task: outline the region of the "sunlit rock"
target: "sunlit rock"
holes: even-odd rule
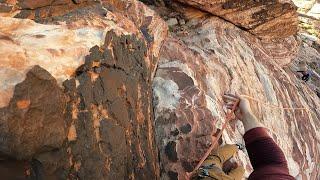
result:
[[[298,57],[299,42],[293,37],[275,41],[261,41],[254,36],[218,18],[209,18],[201,22],[194,28],[187,29],[188,37],[182,33],[175,38],[167,38],[162,50],[158,69],[153,84],[154,91],[155,117],[157,140],[159,146],[163,179],[169,179],[173,177],[184,179],[187,172],[191,172],[213,141],[225,120],[226,110],[223,106],[222,94],[226,92],[236,93],[254,98],[250,100],[257,116],[268,129],[273,138],[283,150],[287,158],[291,175],[305,179],[316,179],[319,175],[319,146],[320,135],[317,128],[320,124],[318,120],[320,113],[319,108],[320,102],[316,92],[301,80],[296,72],[296,63],[291,63],[296,57],[302,61],[310,58],[317,59],[317,52],[312,56],[309,51],[299,51]],[[220,143],[244,143],[242,137],[244,130],[240,121],[232,121],[224,132]],[[249,159],[245,152],[240,151],[235,159],[246,168],[246,178],[252,170]],[[306,108],[302,110],[284,110],[280,107],[297,108]]]

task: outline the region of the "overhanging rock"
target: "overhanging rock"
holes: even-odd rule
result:
[[[298,30],[298,16],[296,11],[297,9],[295,5],[289,0],[266,0],[262,1],[248,0],[224,0],[220,1],[214,0],[174,0],[194,7],[203,11],[209,12],[213,15],[217,16],[261,38],[266,39],[274,39],[287,37],[291,35],[296,34]]]

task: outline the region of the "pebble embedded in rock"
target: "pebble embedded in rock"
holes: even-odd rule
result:
[[[168,26],[174,26],[178,24],[178,20],[175,18],[171,18],[166,21],[166,22]]]
[[[187,133],[191,132],[192,128],[190,124],[188,124],[190,123],[186,124],[181,127],[180,126],[180,131],[185,134],[189,134]]]
[[[196,26],[199,22],[199,21],[195,19],[192,19],[185,24],[188,26]]]
[[[175,130],[171,131],[171,135],[175,136],[179,135],[179,130],[176,128]]]
[[[179,19],[179,24],[181,25],[185,25],[186,23],[184,19]]]

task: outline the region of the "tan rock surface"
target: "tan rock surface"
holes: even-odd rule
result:
[[[307,39],[308,43],[310,44],[310,40],[313,41],[319,41],[317,42],[311,42],[312,43],[319,44],[320,32],[320,1],[318,0],[303,1],[299,0],[293,0],[294,3],[298,6],[299,20],[299,32],[302,36],[303,39]]]

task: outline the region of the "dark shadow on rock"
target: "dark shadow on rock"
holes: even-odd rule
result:
[[[67,120],[76,128],[76,140],[72,140],[66,147],[69,151],[68,157],[73,157],[68,176],[84,179],[156,179],[159,175],[157,156],[157,150],[154,143],[153,124],[151,108],[151,75],[146,58],[147,50],[145,42],[135,38],[134,36],[126,35],[119,36],[112,32],[108,32],[103,47],[95,46],[91,48],[90,53],[85,59],[85,63],[76,70],[75,78],[69,80],[64,83],[66,93],[70,96],[70,101],[67,108],[69,112],[78,112],[76,119],[72,119],[72,115]]]

